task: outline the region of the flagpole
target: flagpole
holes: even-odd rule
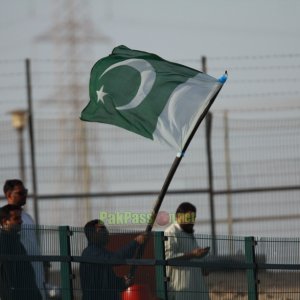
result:
[[[189,145],[201,123],[207,114],[209,110],[219,93],[223,85],[223,83],[216,92],[203,112],[200,116],[196,124],[181,151],[176,156],[168,173],[161,190],[155,203],[152,210],[150,219],[145,231],[147,235],[151,232],[156,218],[166,193],[170,184],[179,165]],[[143,245],[139,246],[136,254],[136,258],[142,257],[146,243],[146,241]],[[132,265],[128,276],[130,279],[134,277],[137,265]],[[225,73],[227,76],[227,71]]]

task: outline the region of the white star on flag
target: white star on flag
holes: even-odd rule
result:
[[[104,105],[104,96],[105,96],[108,94],[104,92],[104,85],[102,85],[99,91],[96,91],[97,95],[97,102],[99,102],[101,100]]]

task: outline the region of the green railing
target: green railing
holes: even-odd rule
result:
[[[197,261],[169,261],[165,259],[164,243],[167,238],[162,232],[152,232],[145,249],[143,259],[112,259],[108,261],[94,257],[82,257],[82,251],[88,245],[82,228],[74,228],[66,226],[56,227],[41,226],[38,228],[24,228],[23,231],[34,231],[37,235],[40,245],[40,255],[33,254],[28,250],[28,256],[18,256],[0,252],[0,263],[28,261],[49,262],[50,266],[45,275],[49,284],[44,287],[49,299],[61,299],[66,300],[81,299],[82,295],[80,282],[79,267],[81,263],[108,265],[114,266],[114,272],[120,276],[127,275],[131,265],[138,265],[134,280],[136,284],[148,286],[153,299],[168,299],[168,280],[165,267],[188,268],[201,268],[207,271],[208,275],[203,277],[211,299],[300,299],[300,253],[299,248],[300,238],[263,238],[223,236],[195,235],[199,247],[214,246],[214,251],[204,258]],[[133,239],[139,233],[133,232],[115,232],[110,228],[110,240],[108,247],[112,252],[123,246]]]

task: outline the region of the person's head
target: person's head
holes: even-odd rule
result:
[[[97,245],[103,247],[107,244],[109,236],[108,230],[102,221],[98,219],[94,219],[86,223],[84,230],[86,236],[89,243],[92,243]]]
[[[196,207],[192,204],[188,202],[182,202],[178,207],[176,211],[176,220],[182,229],[184,231],[188,233],[193,233],[194,230],[193,229],[195,223],[196,215]]]
[[[8,181],[7,179],[3,187],[3,191],[9,205],[10,204],[11,204],[19,206],[24,206],[26,203],[28,190],[24,187],[24,185],[22,181],[18,179],[9,179]]]
[[[19,230],[22,223],[21,215],[22,211],[21,207],[16,205],[10,204],[8,204],[0,208],[0,223],[2,227],[3,228],[9,230],[13,229],[17,229]]]

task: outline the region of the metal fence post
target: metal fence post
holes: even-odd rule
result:
[[[252,267],[247,269],[247,273],[248,293],[248,299],[251,300],[258,300],[257,282],[256,273],[257,273],[255,255],[255,247],[256,243],[254,237],[245,237],[245,251],[246,263],[253,265],[252,266]]]
[[[70,241],[70,231],[69,226],[60,226],[59,229],[60,251],[60,255],[64,257],[70,258],[68,260],[61,262],[61,268],[60,272],[61,278],[61,283],[62,299],[67,300],[72,300],[73,298],[73,288],[72,279],[71,260]]]
[[[167,298],[167,285],[166,270],[165,265],[156,265],[155,267],[156,279],[156,294],[157,298],[164,300],[168,299]],[[164,233],[165,232],[153,232],[154,243],[155,259],[160,260],[165,260]]]
[[[211,141],[212,121],[213,117],[212,113],[208,112],[205,119],[206,123],[206,149],[207,157],[208,179],[209,200],[210,210],[211,231],[212,239],[212,246],[211,253],[215,255],[216,253],[217,255],[216,233],[215,208],[214,201],[213,170],[212,154]]]
[[[35,144],[34,129],[34,121],[32,104],[31,79],[31,75],[30,60],[26,58],[25,64],[26,62],[26,73],[27,95],[28,115],[29,137],[30,148],[31,166],[32,188],[33,205],[34,211],[34,216],[35,222],[38,226],[39,224],[39,220],[38,197],[37,179],[36,172]]]

